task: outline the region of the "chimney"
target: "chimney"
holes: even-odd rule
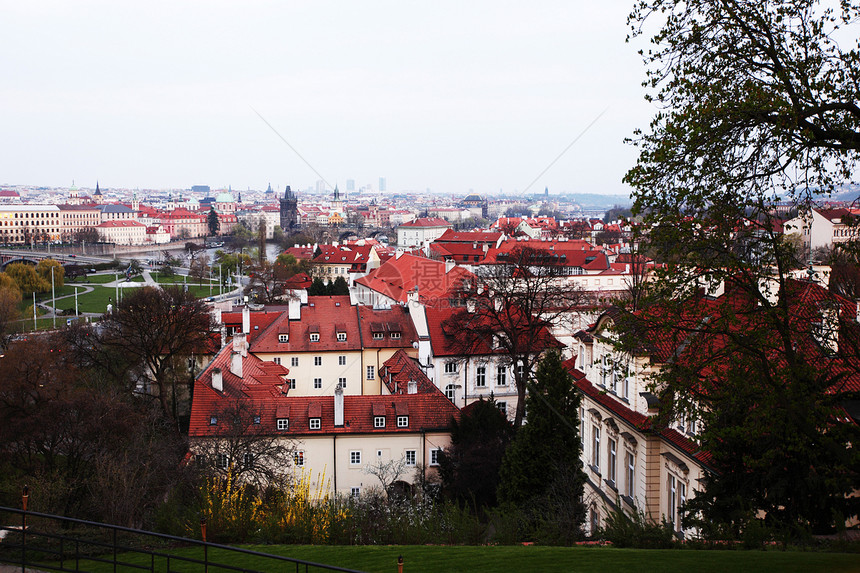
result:
[[[245,305],[242,312],[242,332],[246,334],[250,332],[250,311],[249,306]]]
[[[222,325],[220,329],[221,343],[221,348],[225,347],[227,343],[227,331],[226,326]]]
[[[446,274],[450,272],[456,265],[456,263],[452,260],[446,260],[445,263],[445,272]]]
[[[344,424],[344,401],[343,388],[338,384],[335,389],[334,398],[334,425],[341,428]]]
[[[211,376],[211,385],[214,390],[221,392],[223,391],[223,381],[222,372],[220,368],[213,368]]]
[[[400,258],[403,254],[403,251],[399,249],[397,249],[395,253],[395,260]]]
[[[860,323],[860,299],[857,299],[856,304],[855,316],[855,320]]]
[[[417,382],[414,380],[409,380],[407,384],[407,394],[417,394]]]
[[[214,310],[215,318],[214,316],[215,324],[221,324],[222,322],[222,312],[220,308],[215,308]]]
[[[232,353],[230,371],[239,378],[243,378],[242,367],[242,354],[234,350]]]
[[[297,296],[291,296],[288,301],[288,320],[300,320],[301,316],[301,299]]]
[[[246,333],[235,333],[233,340],[233,348],[234,352],[239,352],[242,357],[246,357],[248,348]]]

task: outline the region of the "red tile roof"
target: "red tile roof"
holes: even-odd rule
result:
[[[397,302],[406,304],[409,292],[417,291],[420,299],[428,305],[447,303],[449,298],[459,289],[463,281],[475,279],[475,275],[465,269],[456,266],[446,273],[446,263],[412,255],[405,254],[397,258],[390,259],[367,275],[356,279],[356,283],[387,296]]]
[[[433,382],[428,378],[415,359],[410,357],[401,348],[380,367],[380,377],[391,394],[404,394],[408,392],[408,383],[412,381],[416,382],[417,393],[435,393],[437,389]]]
[[[418,337],[412,320],[406,307],[398,305],[390,309],[377,309],[367,306],[357,306],[363,348],[412,348],[413,343],[417,341]],[[382,338],[374,338],[374,333],[381,334]]]
[[[361,350],[360,329],[356,307],[351,306],[349,296],[308,296],[308,303],[301,306],[301,319],[290,321],[288,312],[283,312],[272,322],[270,326],[253,341],[251,350],[256,353],[289,352],[317,352],[337,350]],[[338,341],[337,336],[338,332],[346,332],[346,341]],[[288,334],[288,342],[279,342],[280,334]],[[319,341],[311,341],[311,333],[319,335]]]
[[[433,242],[440,243],[446,243],[450,242],[459,243],[496,243],[502,235],[502,232],[490,231],[456,231],[452,229],[448,229],[442,235]]]
[[[453,225],[446,220],[436,217],[429,217],[425,218],[420,218],[401,224],[400,227],[453,227]]]
[[[413,394],[344,396],[344,423],[341,427],[334,424],[334,396],[290,396],[281,392],[282,384],[274,380],[288,371],[273,363],[265,363],[249,354],[243,362],[244,379],[240,379],[229,372],[230,349],[228,345],[195,381],[189,435],[196,437],[212,436],[224,431],[226,422],[218,415],[238,400],[244,401],[259,413],[262,432],[268,435],[282,435],[286,437],[310,436],[324,434],[406,434],[424,431],[443,431],[447,429],[452,418],[459,418],[459,411],[434,384],[419,383],[420,392]],[[222,369],[223,391],[219,392],[211,387],[211,373],[215,367]],[[278,431],[276,420],[285,417],[290,421],[288,430]],[[376,428],[374,422],[376,414],[386,417],[384,428]],[[408,415],[408,426],[398,428],[397,415]],[[320,429],[311,431],[308,420],[312,418],[320,418]]]

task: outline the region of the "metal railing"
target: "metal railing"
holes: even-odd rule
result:
[[[356,573],[361,571],[212,543],[205,541],[206,522],[201,522],[202,541],[66,517],[27,511],[27,496],[25,492],[22,510],[0,506],[0,524],[14,520],[20,525],[0,525],[0,563],[6,563],[19,566],[25,571],[30,570],[76,572],[99,571],[143,571],[173,573],[223,571],[250,573],[264,573],[276,571],[334,571]]]

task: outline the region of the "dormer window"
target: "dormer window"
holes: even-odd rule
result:
[[[382,332],[375,332],[372,334],[372,338],[375,340],[379,340],[383,339],[384,335]]]
[[[397,416],[397,427],[400,428],[404,428],[408,427],[408,416]]]
[[[399,332],[392,332],[391,334],[391,338],[394,339],[400,339],[401,337],[401,333]]]
[[[289,419],[287,418],[278,418],[276,422],[276,424],[277,430],[281,431],[285,431],[289,429]]]
[[[211,416],[210,419],[209,424],[212,425],[217,425],[218,420],[217,416]]]
[[[345,342],[347,339],[347,333],[345,332],[338,332],[337,335],[337,341],[340,342]]]
[[[386,421],[384,416],[375,416],[374,419],[374,428],[384,428],[386,424]]]
[[[319,342],[320,338],[320,337],[319,333],[310,333],[309,340],[310,338],[310,342]]]
[[[289,335],[287,334],[279,334],[278,337],[278,341],[281,343],[287,343],[289,340]]]
[[[309,429],[312,430],[317,430],[321,429],[321,418],[309,418]]]

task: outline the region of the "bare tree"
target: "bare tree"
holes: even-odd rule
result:
[[[374,463],[365,465],[364,473],[376,477],[389,498],[394,494],[394,486],[407,472],[407,467],[404,459],[393,459],[386,462],[380,460]]]
[[[251,484],[261,489],[269,485],[284,484],[294,463],[295,444],[282,436],[269,433],[261,422],[262,406],[247,399],[233,400],[220,410],[213,413],[219,421],[218,428],[212,436],[198,440],[192,447],[205,473],[226,478],[230,476],[239,482]]]
[[[100,328],[94,331],[94,344],[108,350],[119,350],[138,365],[140,376],[145,385],[155,385],[165,415],[176,421],[178,417],[178,386],[187,384],[188,379],[175,371],[176,360],[201,352],[208,347],[212,319],[205,304],[189,293],[175,287],[163,289],[144,287],[130,294],[117,305],[116,309],[100,322]]]
[[[458,308],[444,323],[445,330],[460,333],[452,342],[454,349],[464,355],[474,354],[477,348],[489,347],[504,355],[512,369],[518,397],[514,426],[521,426],[524,415],[526,385],[544,350],[561,344],[549,333],[549,327],[566,317],[587,301],[583,291],[569,282],[563,275],[564,269],[548,251],[529,247],[518,247],[507,253],[500,253],[495,264],[482,266],[476,273],[477,281],[465,281],[460,287],[459,297],[466,302],[465,308]]]

